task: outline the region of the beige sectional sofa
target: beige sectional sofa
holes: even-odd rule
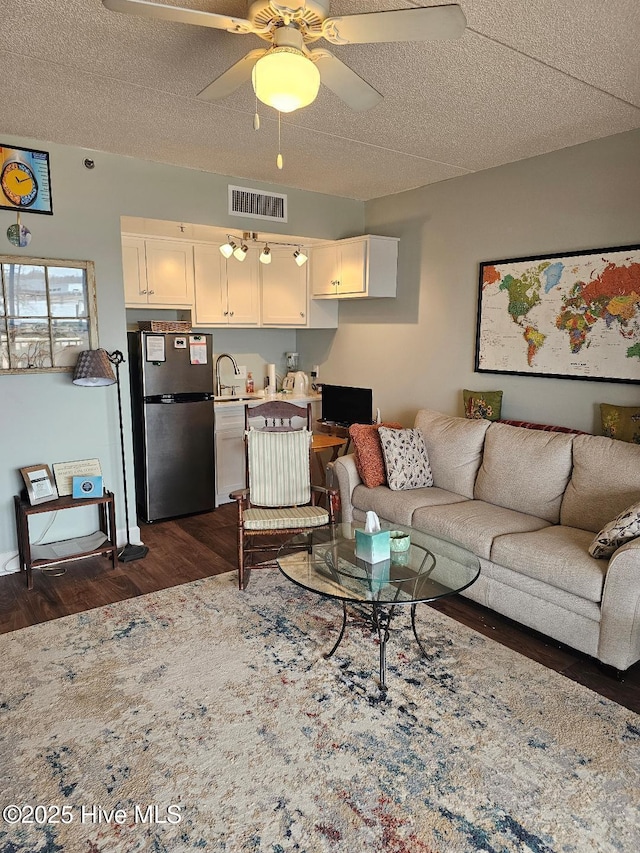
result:
[[[626,508],[640,501],[640,447],[600,436],[541,431],[481,420],[468,420],[421,409],[414,422],[424,436],[434,482],[433,487],[394,492],[386,486],[368,488],[362,484],[353,455],[341,457],[333,464],[340,490],[343,521],[363,521],[367,510],[374,510],[381,518],[460,543],[480,557],[481,576],[463,595],[622,671],[640,659],[640,538],[622,545],[609,560],[591,558],[588,549],[596,533]]]

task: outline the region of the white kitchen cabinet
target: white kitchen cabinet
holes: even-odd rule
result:
[[[271,264],[260,264],[261,292],[261,314],[262,324],[266,326],[306,326],[308,305],[307,286],[307,265],[300,267],[295,263],[290,249],[272,248],[271,253]]]
[[[123,272],[125,292],[125,304],[129,307],[191,307],[193,300],[193,248],[191,243],[184,241],[146,238],[124,235],[122,239],[123,259]]]
[[[225,403],[215,407],[215,458],[216,506],[230,502],[229,494],[233,491],[244,488],[246,484],[245,474],[246,466],[244,440],[244,404],[234,405]]]
[[[361,237],[350,238],[316,246],[311,250],[310,265],[311,295],[313,299],[333,299],[385,297],[392,297],[396,296],[398,238],[369,235],[365,235]]]
[[[225,259],[219,251],[219,245],[195,245],[194,247],[195,291],[195,308],[193,313],[195,326],[223,326],[232,325],[245,327],[258,326],[260,321],[257,249],[251,248],[242,262],[233,257]]]

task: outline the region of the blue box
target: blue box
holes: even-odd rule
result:
[[[375,563],[384,560],[390,560],[390,532],[387,530],[370,533],[360,529],[355,529],[355,551],[356,557],[371,563]]]
[[[103,496],[103,480],[102,476],[73,476],[72,481],[72,497],[82,499],[101,497]]]

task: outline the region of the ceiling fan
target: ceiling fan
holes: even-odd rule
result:
[[[347,16],[329,17],[330,0],[289,0],[285,3],[262,0],[249,0],[246,19],[143,0],[102,0],[105,7],[112,11],[223,30],[237,34],[253,34],[270,43],[269,47],[252,50],[201,91],[197,97],[210,101],[226,98],[251,78],[257,98],[282,112],[289,112],[309,104],[316,98],[320,81],[356,112],[366,110],[380,102],[382,95],[327,49],[319,48],[309,50],[308,46],[322,38],[335,45],[456,39],[463,34],[466,24],[464,13],[458,4],[374,12]]]

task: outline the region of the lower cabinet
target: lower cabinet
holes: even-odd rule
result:
[[[232,406],[227,403],[215,409],[215,452],[216,506],[230,502],[229,493],[235,490],[244,488],[246,484],[245,477],[244,414],[244,405]]]

